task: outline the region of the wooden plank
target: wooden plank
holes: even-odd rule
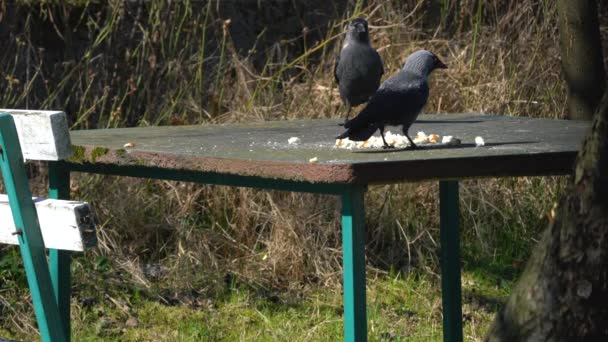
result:
[[[84,202],[39,198],[33,198],[38,216],[41,231],[45,247],[55,249],[75,251],[83,251],[95,246],[97,241],[95,225],[90,208],[88,203]],[[16,231],[7,195],[0,194],[0,216],[2,219],[0,222],[0,243],[13,244],[20,244],[16,235],[12,234]]]
[[[69,158],[72,154],[71,144],[66,113],[59,111],[19,110],[15,109],[0,109],[0,113],[5,113],[9,114],[13,117],[19,138],[21,148],[24,160],[48,160],[52,161],[61,160]]]

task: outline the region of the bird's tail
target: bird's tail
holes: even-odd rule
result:
[[[347,129],[347,131],[335,138],[342,139],[348,138],[353,141],[364,141],[370,138],[378,128],[375,124],[371,124],[366,126],[354,127],[352,126]]]
[[[353,141],[364,141],[370,138],[378,128],[375,122],[370,122],[369,117],[368,106],[366,106],[357,116],[352,119],[347,121],[344,126],[348,130],[336,138],[341,139],[348,138]]]

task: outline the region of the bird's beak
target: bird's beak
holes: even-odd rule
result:
[[[366,30],[365,26],[361,24],[357,24],[356,27],[357,32],[363,33],[367,31]]]
[[[437,59],[437,61],[435,65],[435,68],[446,69],[448,68],[446,64],[444,64],[441,60]]]

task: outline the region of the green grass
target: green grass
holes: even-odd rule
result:
[[[340,340],[343,335],[341,294],[334,289],[318,287],[305,291],[305,296],[293,296],[289,294],[265,295],[248,289],[230,288],[221,296],[215,298],[185,297],[181,302],[174,305],[167,305],[150,298],[141,299],[125,298],[104,301],[92,306],[78,309],[73,322],[73,336],[76,341],[111,341],[119,339],[123,341],[202,341],[233,341],[246,340],[250,341],[305,340],[321,341]],[[368,328],[370,341],[440,341],[442,336],[440,287],[436,278],[417,273],[406,276],[383,276],[368,281]],[[467,340],[481,340],[497,309],[499,303],[503,301],[511,286],[511,279],[499,284],[477,273],[465,271],[463,275],[465,334]]]
[[[342,316],[343,308],[340,287],[335,284],[312,286],[300,285],[288,290],[265,289],[236,279],[223,279],[211,296],[210,288],[179,290],[157,279],[149,288],[139,287],[128,281],[129,277],[113,267],[110,261],[102,257],[96,259],[86,256],[75,258],[73,270],[76,285],[72,300],[72,332],[74,341],[274,341],[278,340],[313,341],[340,340],[343,335]],[[441,285],[438,275],[418,270],[405,274],[392,272],[378,273],[371,268],[367,283],[368,332],[370,341],[442,341]],[[464,334],[467,341],[481,341],[499,307],[506,299],[518,274],[517,267],[515,272],[501,272],[505,266],[502,262],[497,265],[486,260],[469,256],[462,273]],[[34,338],[35,334],[24,325],[22,332],[6,326],[0,328],[0,337],[27,340]],[[21,304],[15,319],[34,324],[29,300]],[[27,298],[27,289],[11,287],[14,296]],[[25,281],[17,266],[13,271],[19,273],[10,277],[17,282]]]

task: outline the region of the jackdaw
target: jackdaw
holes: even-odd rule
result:
[[[417,147],[407,133],[409,129],[427,102],[429,94],[428,77],[432,71],[438,68],[448,68],[432,52],[425,50],[419,50],[410,55],[406,61],[403,68],[394,75],[382,83],[380,87],[363,110],[354,118],[345,123],[347,131],[336,138],[341,139],[348,138],[355,141],[364,141],[373,135],[375,131],[379,128],[384,144],[384,148],[391,148],[384,139],[384,131],[385,125],[402,125],[402,131],[411,143],[412,148]]]
[[[335,62],[334,73],[335,79],[339,87],[340,96],[347,110],[347,114],[345,122],[348,120],[352,107],[357,106],[368,101],[378,88],[380,84],[381,77],[384,72],[382,61],[376,50],[370,46],[367,20],[358,18],[351,21],[348,26],[348,30],[340,53]]]

